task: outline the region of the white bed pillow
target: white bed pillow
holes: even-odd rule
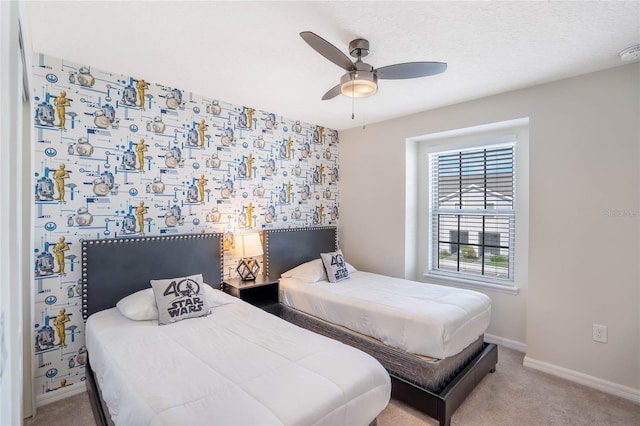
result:
[[[233,302],[230,299],[231,296],[226,295],[223,291],[219,289],[215,289],[211,286],[205,282],[204,288],[206,297],[208,301],[210,308],[214,308],[219,306],[229,304]]]
[[[123,298],[115,305],[121,314],[129,319],[137,321],[152,320],[158,320],[159,315],[152,287],[139,291]],[[204,288],[205,294],[210,308],[232,303],[225,298],[221,291],[213,288],[209,285],[205,283]]]
[[[327,276],[321,259],[315,259],[302,264],[292,269],[281,274],[281,277],[286,278],[293,278],[310,283],[314,283],[323,280],[327,280]]]
[[[325,268],[327,276],[329,281],[335,283],[349,278],[349,271],[344,260],[341,250],[336,250],[338,251],[327,253],[321,253],[321,258]]]
[[[158,311],[152,287],[139,291],[123,298],[117,302],[116,307],[122,315],[134,321],[151,320],[158,319]]]

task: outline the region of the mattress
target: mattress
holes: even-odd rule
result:
[[[455,355],[482,336],[489,325],[491,314],[491,302],[488,296],[475,291],[417,282],[360,271],[350,272],[350,278],[333,284],[325,280],[311,283],[294,278],[280,278],[280,300],[282,304],[324,320],[377,339],[390,346],[411,353],[441,359]]]
[[[88,319],[86,327],[86,342],[91,365],[114,424],[133,425],[179,424],[268,425],[366,425],[372,422],[388,403],[390,395],[390,378],[384,368],[372,357],[358,350],[291,324],[237,299],[225,295],[231,303],[214,308],[209,316],[184,320],[170,325],[158,326],[156,321],[132,321],[124,317],[114,308],[96,313]]]

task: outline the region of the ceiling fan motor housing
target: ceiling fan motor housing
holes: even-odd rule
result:
[[[369,44],[368,40],[364,39],[355,39],[350,42],[349,47],[350,56],[359,58],[366,57],[369,53]]]

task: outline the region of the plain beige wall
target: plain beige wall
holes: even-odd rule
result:
[[[486,291],[493,301],[493,317],[488,333],[526,344],[528,358],[640,391],[640,190],[639,160],[640,156],[640,64],[636,63],[383,122],[340,132],[340,244],[350,262],[360,269],[403,277],[418,263],[407,257],[408,249],[406,230],[416,232],[416,224],[407,223],[406,191],[415,190],[406,186],[407,138],[525,117],[529,117],[530,184],[529,213],[528,286],[516,296]],[[609,343],[592,342],[592,323],[608,325]]]

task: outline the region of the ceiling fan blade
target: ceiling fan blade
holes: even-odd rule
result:
[[[327,100],[332,99],[337,96],[341,94],[341,86],[342,85],[338,84],[325,93],[325,94],[322,98],[322,100]]]
[[[342,52],[335,46],[314,33],[309,31],[300,32],[300,36],[314,49],[323,56],[335,64],[348,71],[356,69],[353,62]]]
[[[407,79],[423,77],[438,74],[444,72],[447,67],[447,63],[437,62],[411,62],[407,63],[400,63],[379,68],[375,70],[378,79]]]

